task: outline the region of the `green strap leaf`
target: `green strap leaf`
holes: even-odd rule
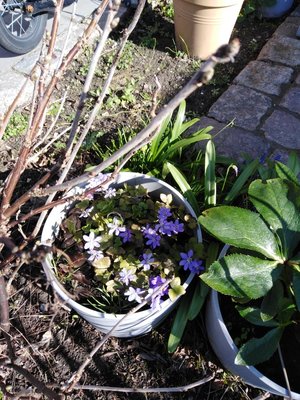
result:
[[[255,325],[267,327],[275,327],[279,325],[278,321],[273,320],[263,321],[261,317],[261,312],[260,308],[255,307],[251,307],[239,306],[239,305],[235,307],[241,316],[244,318],[249,322]]]
[[[181,130],[184,119],[185,118],[186,102],[184,99],[180,104],[176,117],[174,125],[172,130],[171,137],[171,142],[172,142],[179,137],[182,132]]]
[[[198,279],[193,295],[188,311],[188,320],[193,320],[198,315],[201,310],[207,295],[210,289],[209,288],[203,281],[199,280]]]
[[[289,155],[287,163],[288,168],[292,171],[295,176],[299,176],[298,175],[300,172],[300,160],[296,152],[294,151],[292,151]]]
[[[255,365],[259,363],[263,362],[267,360],[274,354],[278,347],[284,328],[280,327],[276,327],[270,331],[262,337],[258,339],[252,339],[243,345],[239,351],[235,359],[235,363],[239,365]]]
[[[282,259],[276,238],[259,215],[249,210],[231,206],[221,206],[205,210],[199,218],[199,223],[211,234],[224,243],[240,248],[256,251],[272,259],[282,261]]]
[[[215,173],[216,155],[214,143],[210,140],[209,140],[206,146],[205,159],[205,204],[208,205],[216,205],[216,177]]]
[[[240,193],[243,187],[251,176],[252,176],[257,169],[259,165],[259,161],[258,160],[254,160],[246,166],[240,175],[235,182],[230,191],[226,196],[224,200],[224,204],[230,204]]]
[[[186,294],[182,299],[181,301],[175,317],[174,321],[172,325],[171,332],[169,336],[168,343],[168,352],[172,353],[173,352],[175,351],[181,339],[188,320],[188,313],[190,302],[190,297]]]
[[[251,201],[262,216],[268,223],[273,231],[277,234],[281,241],[283,254],[287,258],[292,255],[293,251],[298,244],[300,239],[300,187],[289,181],[277,178],[275,179],[271,179],[264,182],[260,180],[255,180],[249,187],[249,193]]]
[[[182,192],[184,196],[188,201],[192,207],[197,216],[200,214],[200,209],[196,198],[191,188],[183,174],[172,164],[170,162],[166,162],[165,164],[168,169]]]
[[[251,299],[256,299],[265,295],[272,287],[274,283],[280,276],[283,266],[275,261],[270,261],[247,255],[239,254],[231,254],[233,255],[226,256],[220,260],[215,262],[209,267],[207,272],[203,273],[200,277],[205,283],[217,291],[223,294],[239,298],[247,297]]]

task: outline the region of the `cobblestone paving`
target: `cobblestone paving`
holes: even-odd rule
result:
[[[248,156],[252,158],[267,154],[271,156],[280,155],[283,162],[285,162],[291,150],[297,150],[300,156],[300,40],[295,36],[300,24],[300,5],[286,18],[263,48],[255,61],[251,61],[240,73],[235,79],[232,84],[211,107],[207,115],[197,125],[197,129],[210,125],[214,127],[212,133],[217,134],[214,140],[218,154],[232,157],[240,161]]]

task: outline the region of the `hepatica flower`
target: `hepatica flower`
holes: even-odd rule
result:
[[[175,278],[178,282],[178,293],[180,293],[180,287],[190,273],[199,274],[203,268],[202,261],[195,257],[197,246],[195,239],[196,233],[186,221],[191,221],[192,217],[183,208],[172,204],[172,199],[169,194],[168,201],[158,197],[152,198],[142,186],[125,186],[117,188],[108,187],[95,192],[91,200],[85,199],[80,203],[64,226],[64,231],[68,233],[66,241],[73,235],[75,244],[84,255],[87,261],[81,272],[87,274],[87,281],[92,283],[88,291],[92,296],[87,300],[91,303],[91,298],[99,300],[95,307],[99,304],[108,312],[120,313],[133,307],[135,303],[141,303],[146,300],[151,309],[157,309],[170,295],[170,290],[173,289],[172,299],[177,296],[172,285],[163,286],[168,281],[173,282]],[[106,179],[105,175],[100,175],[90,180],[90,187],[98,185]]]
[[[83,239],[86,243],[84,245],[84,249],[89,250],[93,250],[96,246],[96,248],[100,247],[100,245],[101,237],[98,236],[96,237],[94,232],[90,232],[89,235],[83,235]]]
[[[155,262],[154,261],[153,254],[151,253],[144,253],[142,256],[141,265],[143,266],[143,270],[146,271],[151,269],[151,263]]]
[[[125,232],[126,231],[126,227],[122,225],[123,221],[116,217],[113,217],[113,219],[112,223],[107,223],[107,228],[108,226],[109,230],[108,234],[111,235],[115,234],[117,237],[121,232]]]
[[[179,265],[183,266],[183,267],[185,271],[188,270],[193,273],[201,273],[199,272],[205,268],[202,265],[202,261],[200,260],[194,259],[193,256],[194,255],[193,250],[190,250],[186,253],[180,252],[181,262],[180,260]]]

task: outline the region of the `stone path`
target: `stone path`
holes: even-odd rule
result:
[[[210,125],[214,127],[212,133],[219,133],[214,140],[218,154],[229,156],[241,161],[247,154],[254,158],[267,154],[271,156],[280,155],[282,162],[286,161],[290,150],[296,150],[300,155],[300,40],[295,36],[300,25],[300,5],[285,20],[278,28],[272,37],[262,49],[256,61],[250,62],[234,80],[232,84],[211,107],[207,116],[202,118],[197,125],[197,129]],[[233,127],[225,127],[233,120]],[[221,133],[217,132],[224,129]]]

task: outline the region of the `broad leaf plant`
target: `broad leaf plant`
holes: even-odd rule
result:
[[[282,177],[263,181],[258,179],[251,183],[248,190],[249,198],[256,211],[233,206],[220,206],[208,209],[199,217],[199,223],[214,237],[231,246],[231,253],[212,263],[201,278],[207,285],[222,294],[232,296],[237,304],[236,309],[242,317],[253,324],[269,328],[268,333],[260,338],[252,338],[241,347],[234,362],[244,365],[254,365],[269,359],[277,349],[285,328],[299,321],[300,299],[300,187],[296,179],[291,180]]]

